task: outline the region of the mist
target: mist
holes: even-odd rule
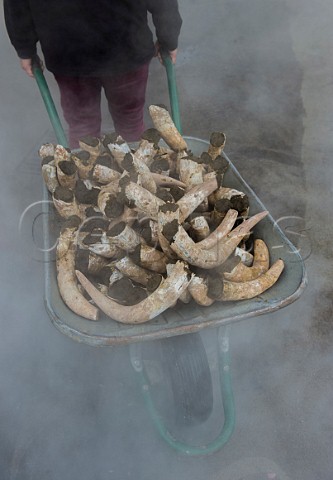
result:
[[[183,21],[176,70],[183,134],[208,140],[212,131],[224,131],[228,140],[224,151],[276,220],[290,215],[299,219],[294,228],[303,236],[284,231],[301,251],[307,269],[308,287],[295,303],[273,313],[229,324],[230,366],[236,413],[235,430],[225,446],[213,454],[194,456],[179,453],[165,442],[155,427],[140,387],[139,379],[131,364],[129,346],[95,347],[75,341],[58,331],[51,322],[44,305],[44,264],[38,245],[42,245],[42,217],[36,221],[33,241],[32,224],[41,210],[38,204],[29,210],[19,231],[20,218],[27,207],[43,198],[38,149],[42,143],[55,142],[55,136],[34,80],[24,76],[3,25],[1,32],[1,75],[0,144],[2,173],[0,177],[1,213],[1,302],[0,369],[1,391],[0,477],[4,480],[24,480],[44,478],[51,480],[148,480],[152,479],[209,480],[328,480],[332,478],[333,462],[331,453],[333,420],[332,353],[333,334],[332,319],[332,199],[333,169],[331,157],[333,138],[332,29],[333,5],[330,0],[307,1],[295,0],[207,0],[179,0]],[[153,386],[152,395],[164,423],[178,440],[197,446],[210,443],[219,433],[224,421],[219,374],[218,329],[210,328],[200,332],[208,359],[214,399],[211,415],[204,421],[186,425],[179,421],[157,342],[142,342],[142,351]],[[146,104],[169,104],[165,71],[156,59],[151,64]],[[58,90],[52,75],[46,71],[45,75],[61,117]],[[110,132],[113,127],[104,101],[103,108],[103,129]]]

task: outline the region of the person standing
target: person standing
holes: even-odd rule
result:
[[[62,110],[69,127],[69,148],[78,148],[78,139],[88,136],[101,136],[101,92],[104,90],[116,132],[129,142],[137,141],[144,130],[144,106],[150,60],[163,51],[170,55],[172,62],[176,61],[178,41],[182,23],[177,0],[4,0],[5,23],[10,40],[16,51],[23,69],[29,76],[33,77],[32,63],[37,59],[37,43],[40,43],[46,67],[54,76],[59,87]],[[154,45],[153,34],[148,23],[148,12],[152,15],[157,40]]]

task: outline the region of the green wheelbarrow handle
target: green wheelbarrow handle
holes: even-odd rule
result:
[[[165,53],[162,53],[162,57],[164,65],[166,69],[167,78],[169,95],[170,102],[171,108],[171,115],[174,123],[179,132],[182,133],[179,105],[177,87],[174,66],[169,55]]]
[[[38,59],[33,62],[33,73],[40,91],[43,100],[50,120],[54,130],[58,143],[63,146],[67,148],[68,144],[67,138],[63,128],[53,100],[45,78],[41,67],[39,59]]]

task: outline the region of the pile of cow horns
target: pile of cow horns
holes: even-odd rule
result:
[[[135,324],[147,322],[175,304],[179,298],[183,302],[195,301],[201,306],[209,306],[215,301],[232,301],[252,298],[261,294],[276,282],[284,267],[283,260],[277,260],[270,268],[268,248],[262,239],[255,239],[253,254],[248,253],[245,246],[253,228],[269,212],[265,211],[248,218],[249,206],[247,195],[222,185],[228,162],[222,154],[226,136],[220,132],[212,133],[207,151],[196,157],[189,151],[185,140],[176,129],[168,112],[164,107],[153,105],[148,108],[155,128],[146,131],[136,149],[132,149],[120,136],[113,134],[102,137],[81,139],[79,151],[71,151],[59,145],[45,144],[38,150],[42,161],[42,174],[55,206],[63,222],[57,245],[57,277],[60,293],[67,306],[77,314],[91,320],[98,320],[99,310],[120,323]],[[160,144],[161,137],[166,142],[165,147]]]

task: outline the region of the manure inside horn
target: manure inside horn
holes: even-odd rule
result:
[[[94,218],[95,217],[92,217],[88,218],[83,222],[80,230],[83,232],[90,232],[95,229],[99,228],[104,230],[108,228],[109,224],[109,220],[106,219],[102,217]]]
[[[134,168],[129,170],[130,178],[133,183],[137,183],[139,178],[139,175]]]
[[[88,165],[89,163],[90,157],[90,153],[84,150],[80,150],[82,151],[76,152],[73,154],[72,155],[76,156],[75,157],[79,159],[83,166],[84,165]]]
[[[89,261],[90,252],[88,250],[82,249],[78,249],[76,253],[75,261],[75,265],[76,269],[80,271],[85,274],[85,275],[89,273],[88,271]]]
[[[111,155],[107,154],[105,155],[101,155],[97,157],[95,165],[99,165],[110,168],[113,168],[113,164]]]
[[[100,242],[103,232],[103,230],[99,228],[93,228],[90,233],[87,234],[83,240],[83,244],[88,245],[93,245]]]
[[[179,205],[174,203],[167,204],[161,205],[159,208],[160,211],[164,213],[172,212],[176,212],[179,208]]]
[[[85,209],[85,213],[86,217],[103,217],[103,215],[100,211],[96,211],[93,206],[89,206]]]
[[[131,293],[130,297],[127,301],[128,306],[129,305],[135,305],[139,303],[143,300],[148,297],[148,292],[142,287],[138,285],[133,285],[132,290],[129,292]]]
[[[78,228],[81,223],[82,220],[78,216],[74,215],[72,216],[71,216],[65,221],[64,222],[62,226],[62,231],[67,228]]]
[[[115,218],[119,216],[123,213],[124,209],[124,204],[119,202],[113,198],[109,198],[106,202],[104,210],[105,215],[109,218]]]
[[[124,169],[129,171],[134,167],[134,163],[132,154],[130,153],[126,153],[122,162],[122,165]]]
[[[163,276],[159,274],[155,274],[157,275],[152,275],[149,279],[146,287],[148,292],[151,293],[155,291],[159,286],[160,285],[163,278]]]
[[[216,176],[216,179],[218,187],[222,187],[223,185],[223,181],[224,177],[223,172],[218,172]]]
[[[85,144],[89,146],[95,147],[98,146],[99,142],[98,138],[91,136],[88,136],[81,138],[80,141]]]
[[[221,267],[221,270],[222,268],[224,272],[226,272],[230,273],[241,261],[240,257],[235,255],[233,255],[226,260]]]
[[[121,202],[130,208],[134,208],[135,204],[134,200],[129,200],[126,194],[126,187],[130,185],[131,181],[130,175],[126,174],[119,181],[119,190],[120,188],[119,194],[119,198]]]
[[[206,164],[211,164],[212,160],[212,157],[207,153],[209,152],[202,152],[200,159],[201,159],[201,163]]]
[[[128,185],[129,185],[131,181],[129,176],[130,175],[126,174],[120,178],[119,183],[119,188],[122,188],[120,189],[125,190]]]
[[[115,237],[122,233],[126,227],[126,223],[124,222],[119,222],[119,223],[115,225],[110,229],[107,232],[107,236]]]
[[[174,201],[173,197],[169,191],[165,188],[158,187],[156,193],[155,192],[156,197],[160,199],[169,204]]]
[[[147,226],[143,226],[145,227],[140,228],[138,233],[140,234],[140,235],[145,241],[148,245],[151,245],[152,241],[152,232],[151,227]]]
[[[115,143],[118,137],[118,134],[115,132],[111,132],[111,133],[104,135],[103,139],[102,140],[103,145],[107,148],[110,143]]]
[[[227,213],[227,212],[231,207],[232,209],[231,205],[230,200],[226,199],[222,198],[224,199],[220,199],[215,203],[214,210],[215,210],[220,213]]]
[[[156,155],[150,167],[151,172],[160,173],[164,172],[169,170],[169,163],[167,159],[160,155]]]
[[[141,244],[138,244],[132,252],[129,252],[129,256],[130,258],[135,264],[140,265],[141,261]]]
[[[226,137],[224,133],[220,132],[213,132],[210,137],[210,144],[215,147],[220,147],[225,143]]]
[[[72,202],[74,198],[74,194],[69,188],[60,186],[57,186],[54,192],[54,198],[62,201],[68,203]]]
[[[168,243],[172,243],[174,237],[178,231],[179,225],[178,221],[176,219],[169,222],[163,227],[162,233],[165,238],[170,242]]]
[[[113,274],[114,270],[113,268],[109,266],[104,266],[106,267],[101,268],[98,272],[93,275],[95,280],[104,285],[109,286],[110,280],[111,275]]]
[[[108,294],[113,298],[119,302],[125,305],[134,305],[140,302],[147,297],[146,291],[141,287],[134,285],[129,278],[123,277],[112,285],[109,289]]]
[[[156,128],[150,128],[146,130],[145,130],[141,136],[142,140],[146,140],[156,145],[158,144],[161,138],[161,136]]]
[[[218,155],[211,163],[212,166],[215,171],[219,173],[223,173],[228,169],[229,165],[228,160],[227,162],[226,158],[221,155]]]
[[[75,189],[75,195],[77,199],[80,203],[87,204],[92,204],[96,205],[97,201],[98,195],[100,191],[98,188],[94,188],[94,187],[89,190],[83,181],[79,179],[77,182]]]
[[[175,201],[176,202],[181,199],[184,195],[184,190],[181,188],[177,186],[171,186],[169,189],[169,191],[173,197]]]
[[[223,280],[219,277],[216,276],[212,277],[208,277],[208,286],[207,295],[212,299],[217,299],[221,298],[223,291]]]
[[[234,195],[230,200],[231,208],[236,210],[239,212],[241,212],[245,210],[249,207],[249,201],[247,195],[243,196],[239,195]]]
[[[54,160],[54,156],[50,155],[47,156],[42,159],[41,165],[43,165],[41,166],[48,164]]]
[[[76,167],[75,163],[71,160],[68,161],[64,160],[59,162],[59,167],[62,172],[66,175],[70,176],[75,174],[77,170],[77,165]]]

